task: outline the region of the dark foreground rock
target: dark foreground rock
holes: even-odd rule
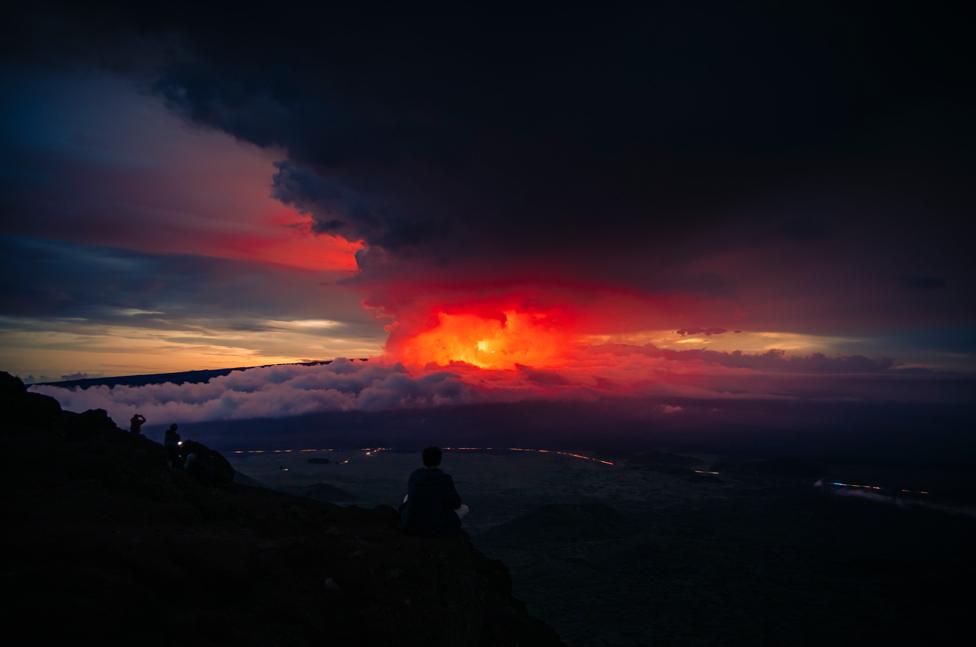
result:
[[[581,504],[548,504],[484,532],[481,538],[495,547],[548,545],[552,543],[607,540],[628,536],[637,532],[638,528],[632,521],[609,506],[601,503],[585,503]]]
[[[356,495],[336,486],[326,483],[319,482],[311,485],[299,487],[291,488],[288,491],[296,495],[328,503],[353,502],[359,500]]]
[[[198,442],[191,440],[184,442],[182,449],[185,462],[185,470],[198,482],[214,486],[226,486],[234,482],[235,471],[228,461],[218,452],[209,448]]]
[[[228,481],[222,460],[209,455],[199,465],[202,478],[167,467],[163,446],[118,429],[104,411],[62,412],[55,400],[26,392],[18,380],[0,372],[0,402],[7,420],[0,435],[8,526],[3,539],[4,626],[7,636],[20,635],[34,645],[65,637],[77,643],[161,645],[178,644],[289,645],[560,645],[557,635],[513,598],[506,566],[482,555],[465,539],[433,540],[405,537],[396,528],[397,515],[392,508],[345,508]]]

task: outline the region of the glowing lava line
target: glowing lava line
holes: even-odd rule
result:
[[[510,447],[506,448],[476,447],[443,447],[444,451],[493,451],[496,449],[505,450],[513,452],[523,452],[545,454],[555,454],[580,460],[595,462],[610,466],[616,465],[614,461],[607,460],[567,451],[536,448],[530,448]]]
[[[615,462],[569,451],[534,448],[509,447],[505,448],[481,447],[443,447],[444,451],[472,452],[479,451],[495,451],[500,450],[504,451],[546,454],[553,454],[580,460],[598,463],[614,467]],[[255,449],[247,450],[233,450],[232,453],[237,455],[248,454],[262,454],[269,453],[276,454],[322,452],[337,452],[335,448],[324,448],[320,449],[310,448],[304,449],[286,449],[264,450]],[[392,448],[382,447],[359,449],[366,456],[372,456],[384,452],[391,452]],[[349,458],[342,459],[338,464],[348,464]]]

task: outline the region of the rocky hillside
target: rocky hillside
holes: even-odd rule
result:
[[[8,524],[3,540],[6,633],[22,628],[33,644],[61,636],[104,644],[377,645],[560,645],[553,630],[530,616],[513,596],[506,566],[482,555],[465,539],[429,540],[406,537],[397,531],[395,510],[345,508],[242,484],[209,485],[180,470],[169,469],[162,445],[119,429],[102,411],[64,412],[54,399],[26,392],[18,379],[0,372],[0,404],[7,418],[1,435]]]

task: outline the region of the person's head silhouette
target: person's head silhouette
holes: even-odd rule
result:
[[[429,468],[435,468],[440,465],[442,458],[442,452],[440,448],[436,447],[428,447],[423,450],[422,455],[424,465]]]
[[[139,413],[134,414],[130,420],[130,430],[135,433],[141,433],[141,429],[142,425],[146,422],[146,418]]]

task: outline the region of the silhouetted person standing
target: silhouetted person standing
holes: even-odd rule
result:
[[[181,466],[181,446],[182,442],[180,436],[177,432],[178,425],[172,424],[166,431],[164,437],[164,445],[166,449],[170,466],[174,468]]]
[[[455,487],[452,477],[439,469],[442,458],[442,451],[436,447],[427,447],[422,454],[424,466],[416,470],[409,476],[407,497],[400,509],[401,516],[400,525],[403,530],[411,534],[430,537],[447,535],[460,531],[460,516],[467,512]]]
[[[130,420],[130,432],[137,435],[141,435],[141,429],[143,425],[146,421],[146,418],[140,414],[135,414]]]

